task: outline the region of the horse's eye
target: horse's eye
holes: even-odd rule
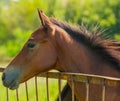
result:
[[[30,41],[27,45],[28,48],[34,48],[35,47],[35,43],[31,42]]]

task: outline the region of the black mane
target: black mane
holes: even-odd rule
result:
[[[66,31],[72,38],[78,42],[83,44],[87,46],[90,49],[96,53],[97,53],[97,55],[105,61],[109,63],[110,65],[114,65],[112,67],[118,71],[120,71],[120,42],[109,39],[103,39],[102,37],[102,33],[101,31],[97,31],[97,30],[91,33],[90,34],[84,26],[79,28],[72,26],[65,22],[59,21],[55,19],[51,18],[51,22],[56,25],[60,27]]]

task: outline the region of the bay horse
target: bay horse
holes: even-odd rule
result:
[[[38,10],[38,12],[42,25],[41,27],[34,31],[28,40],[25,44],[23,48],[17,56],[12,60],[3,73],[2,76],[3,85],[11,89],[15,89],[19,87],[19,84],[24,82],[34,76],[40,73],[48,71],[52,69],[59,70],[57,71],[63,72],[67,72],[82,73],[98,75],[105,76],[115,77],[119,78],[120,76],[120,42],[108,39],[102,39],[100,30],[99,32],[95,31],[91,34],[84,28],[78,28],[69,24],[68,23],[56,20],[57,19],[47,17],[42,11]],[[106,85],[105,101],[120,101],[120,86],[111,87],[107,86]],[[90,88],[89,101],[100,101],[102,100],[101,96],[102,92],[101,87],[102,86],[90,84]],[[78,100],[79,101],[85,101],[86,89],[85,85],[82,83],[75,82],[75,95]],[[71,88],[71,82],[69,81],[68,83]]]

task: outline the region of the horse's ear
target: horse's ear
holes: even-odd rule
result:
[[[40,18],[42,25],[42,26],[48,28],[46,27],[50,27],[50,24],[52,24],[50,20],[43,12],[44,11],[42,11],[38,9],[39,18]]]

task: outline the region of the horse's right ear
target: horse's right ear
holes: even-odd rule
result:
[[[49,28],[51,23],[50,19],[43,13],[44,12],[38,9],[39,19],[40,17],[41,22],[43,27]]]
[[[42,24],[42,26],[46,26],[45,25],[42,15],[43,11],[39,9],[38,8],[38,13],[40,20]]]

